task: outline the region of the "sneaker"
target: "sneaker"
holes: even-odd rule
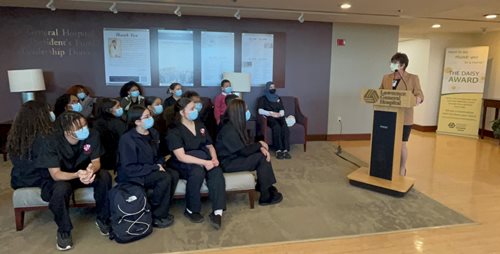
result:
[[[222,216],[220,215],[216,215],[212,212],[209,216],[210,224],[217,230],[219,230],[221,227],[221,222]]]
[[[71,249],[73,244],[71,234],[70,232],[59,232],[58,230],[56,240],[57,240],[56,247],[58,250],[63,251],[69,250]]]
[[[277,192],[271,195],[269,199],[265,200],[263,200],[259,199],[259,205],[264,206],[271,205],[279,203],[283,200],[283,195],[281,193]]]
[[[204,217],[199,213],[189,213],[186,209],[184,212],[185,217],[186,217],[193,223],[202,223],[204,221]]]
[[[293,157],[288,153],[290,152],[285,151],[287,152],[283,152],[283,155],[284,159],[290,159]]]
[[[281,152],[276,152],[276,157],[279,161],[280,160],[284,159],[284,153],[280,151]]]
[[[106,236],[108,236],[110,231],[110,227],[109,223],[105,223],[102,221],[98,219],[96,219],[96,223],[95,223],[101,234],[101,235]]]
[[[167,218],[155,218],[153,221],[153,226],[159,228],[166,228],[174,224],[174,216],[170,214],[168,214]]]

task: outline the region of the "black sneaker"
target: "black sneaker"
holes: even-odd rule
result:
[[[217,230],[219,230],[221,227],[221,222],[222,216],[220,215],[216,215],[212,212],[209,216],[210,224]]]
[[[283,200],[283,195],[281,193],[277,192],[272,194],[271,195],[267,200],[263,200],[259,199],[259,205],[263,206],[272,205],[279,203]]]
[[[189,213],[186,209],[184,212],[185,217],[186,217],[193,223],[202,223],[204,221],[204,217],[199,213]]]
[[[96,219],[96,225],[100,232],[102,236],[108,236],[110,231],[110,227],[109,223],[105,223],[98,219]]]
[[[70,232],[59,232],[58,230],[57,234],[56,239],[57,240],[56,247],[58,250],[63,251],[69,250],[71,249],[73,244],[71,234]]]
[[[284,159],[284,153],[282,152],[276,152],[276,157],[279,161],[280,160]]]
[[[287,152],[283,152],[283,155],[284,159],[290,159],[293,157],[288,153],[290,152],[285,151]]]
[[[153,221],[153,226],[159,228],[166,228],[174,224],[174,216],[170,214],[168,214],[167,218],[155,218]]]

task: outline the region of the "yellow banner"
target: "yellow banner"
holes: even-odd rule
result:
[[[479,93],[460,93],[456,94],[447,94],[441,96],[440,109],[437,132],[443,134],[451,134],[477,138],[478,134],[480,114],[481,113],[482,99],[483,95]]]

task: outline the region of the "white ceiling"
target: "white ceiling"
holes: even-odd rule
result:
[[[445,32],[478,33],[485,29],[489,31],[500,31],[500,16],[495,20],[486,20],[482,15],[490,13],[500,14],[500,0],[193,0],[138,0],[134,1],[116,0],[55,0],[54,3],[57,9],[69,9],[107,11],[113,2],[117,2],[117,9],[122,12],[164,13],[172,15],[177,5],[181,6],[182,15],[195,15],[232,17],[237,9],[241,9],[241,18],[255,18],[296,20],[302,11],[306,21],[338,22],[395,25],[401,25],[401,34],[408,35],[415,35],[433,32]],[[44,8],[50,0],[0,0],[0,6]],[[341,10],[339,4],[349,2],[353,7],[348,10]],[[442,29],[431,29],[430,26],[436,22],[442,25]]]

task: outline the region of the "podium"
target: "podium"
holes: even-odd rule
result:
[[[370,168],[362,167],[348,175],[347,177],[352,185],[395,196],[404,196],[414,185],[415,179],[400,175],[400,166],[402,141],[405,109],[416,106],[416,98],[410,91],[398,90],[372,89],[364,89],[361,94],[361,98],[364,103],[373,104],[374,110],[374,115],[371,140],[371,145]]]

